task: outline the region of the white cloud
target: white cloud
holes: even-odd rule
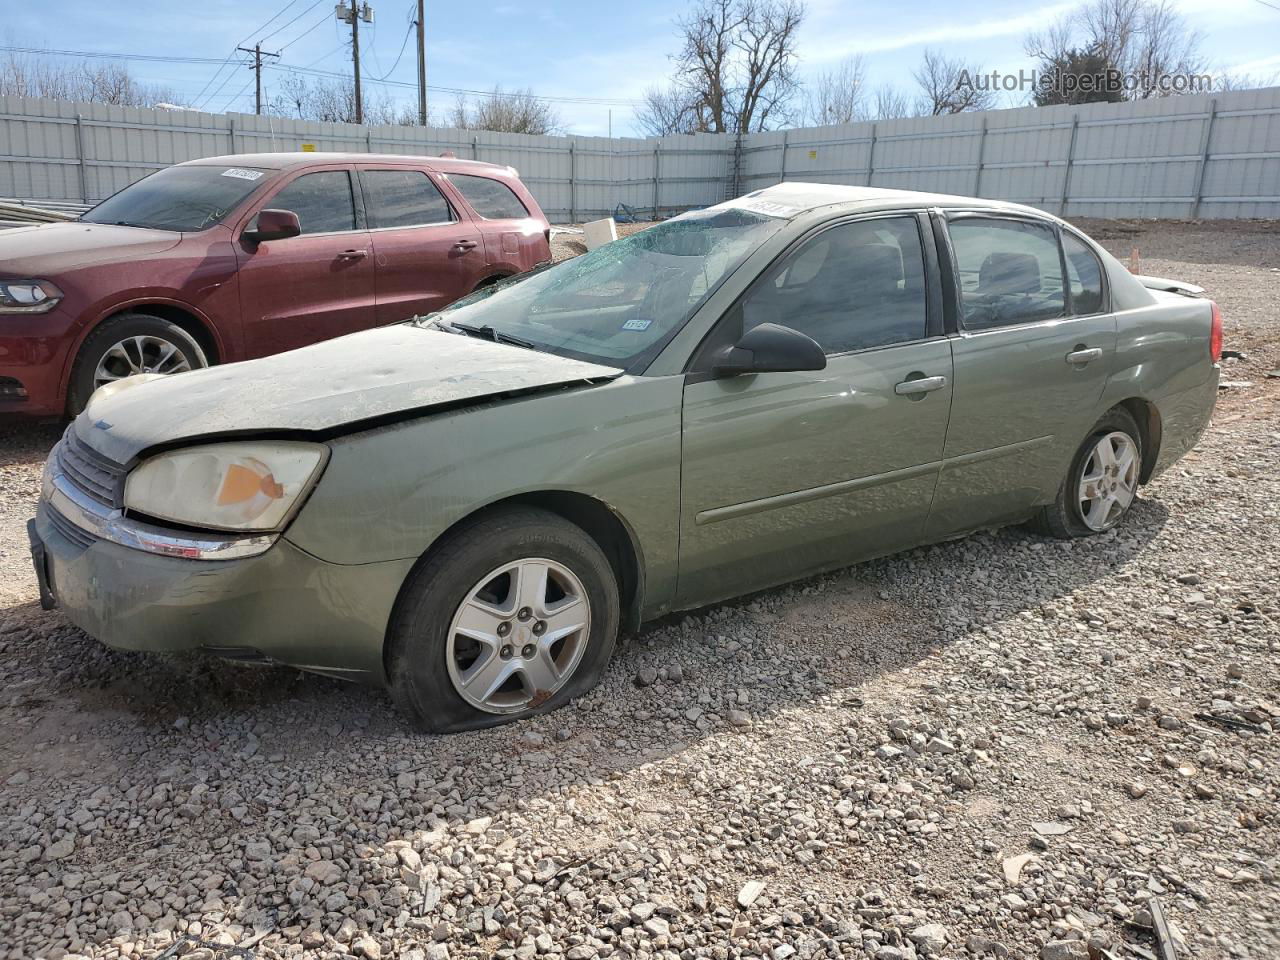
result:
[[[867,54],[889,52],[917,46],[935,45],[952,47],[955,43],[1024,34],[1045,27],[1079,4],[1072,2],[1063,2],[1040,8],[1032,12],[990,20],[948,23],[926,29],[892,34],[868,34],[864,27],[843,36],[839,27],[825,20],[812,22],[803,47],[806,61],[812,63],[834,62],[856,53]]]

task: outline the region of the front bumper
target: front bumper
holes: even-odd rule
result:
[[[228,560],[194,560],[158,555],[101,539],[81,536],[43,500],[29,528],[33,556],[42,585],[42,600],[58,605],[75,625],[110,647],[125,650],[159,652],[199,651],[242,659],[267,659],[306,670],[375,683],[384,683],[382,656],[385,633],[399,589],[414,563],[413,559],[357,565],[338,565],[319,560],[283,538],[257,556]]]
[[[22,413],[45,416],[61,416],[65,410],[65,400],[61,388],[61,379],[68,357],[68,352],[76,336],[75,320],[60,306],[47,314],[0,315],[0,382],[7,386],[21,385],[22,396],[8,388],[0,392],[0,413]]]

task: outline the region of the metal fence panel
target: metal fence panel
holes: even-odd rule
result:
[[[314,150],[455,156],[514,166],[552,221],[584,220],[606,215],[623,203],[642,216],[668,216],[787,179],[891,187],[1013,200],[1062,214],[1114,217],[1280,217],[1280,87],[1115,104],[1023,108],[948,116],[909,118],[733,136],[708,134],[651,139],[539,136],[405,126],[361,126],[234,114],[216,115],[0,96],[0,196],[95,202],[159,168],[189,159],[237,153]]]

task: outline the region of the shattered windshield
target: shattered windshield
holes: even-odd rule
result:
[[[784,225],[784,221],[740,209],[714,208],[684,215],[607,244],[577,258],[473,295],[432,316],[442,323],[467,332],[583,360],[627,368],[646,362],[749,254]]]
[[[181,165],[163,169],[127,187],[96,206],[81,217],[83,222],[123,225],[184,232],[199,231],[219,222],[276,171],[253,168],[192,165]]]

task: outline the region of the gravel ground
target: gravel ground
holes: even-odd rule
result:
[[[39,464],[56,427],[0,425],[0,958],[157,957],[183,936],[186,957],[268,957],[536,958],[1038,957],[1053,960],[1153,957],[1149,900],[1154,896],[1194,957],[1280,956],[1280,595],[1280,381],[1265,375],[1280,365],[1280,238],[1275,225],[1107,223],[1085,224],[1122,256],[1138,245],[1145,271],[1202,283],[1224,306],[1228,347],[1246,353],[1225,375],[1253,385],[1224,391],[1215,424],[1196,452],[1147,489],[1122,530],[1066,545],[1010,529],[922,549],[654,625],[624,646],[601,687],[569,709],[512,727],[439,739],[407,734],[383,694],[289,671],[110,652],[35,604],[23,527],[38,493]]]

